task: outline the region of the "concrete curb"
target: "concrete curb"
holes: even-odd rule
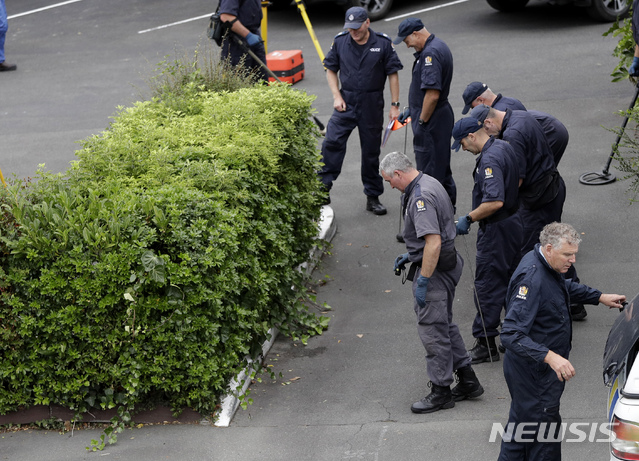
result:
[[[229,391],[226,396],[222,399],[221,408],[217,414],[215,419],[213,425],[220,427],[228,427],[232,419],[240,404],[240,402],[237,396],[245,393],[251,381],[250,377],[254,370],[259,367],[271,348],[278,334],[278,330],[274,328],[268,331],[271,335],[271,339],[265,342],[262,347],[262,353],[259,362],[255,365],[254,361],[249,361],[245,369],[240,372],[231,382]],[[336,232],[337,228],[335,221],[333,209],[327,205],[323,205],[321,211],[318,239],[330,242],[333,238]],[[323,250],[316,245],[311,251],[309,261],[301,265],[300,269],[310,273],[313,271],[322,255]],[[205,420],[201,422],[205,425]]]

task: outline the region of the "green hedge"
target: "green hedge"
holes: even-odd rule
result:
[[[175,411],[185,406],[210,415],[247,356],[255,355],[273,325],[293,336],[321,333],[328,320],[311,314],[303,304],[305,276],[296,267],[307,259],[318,231],[320,184],[316,178],[319,159],[316,148],[316,129],[309,117],[312,97],[286,86],[259,86],[231,92],[209,92],[194,83],[187,83],[179,98],[162,97],[121,108],[107,131],[84,141],[77,160],[65,175],[38,174],[36,182],[15,181],[0,193],[0,231],[0,414],[37,404],[61,404],[82,413],[91,407],[131,409],[161,402],[170,404]]]

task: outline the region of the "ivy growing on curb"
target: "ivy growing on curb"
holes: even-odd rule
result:
[[[104,448],[136,411],[161,403],[169,404],[176,414],[185,406],[210,417],[231,379],[242,368],[247,357],[256,357],[272,326],[295,339],[322,333],[329,320],[309,312],[304,302],[307,275],[297,269],[317,242],[319,207],[323,194],[315,175],[320,162],[316,147],[316,128],[310,118],[312,97],[286,86],[254,86],[228,91],[209,91],[199,80],[197,66],[186,71],[178,98],[171,89],[158,92],[153,99],[120,109],[107,131],[84,140],[73,165],[64,175],[38,171],[35,182],[14,180],[0,195],[0,414],[40,404],[60,404],[79,414],[94,408],[117,409],[118,416],[93,449]]]

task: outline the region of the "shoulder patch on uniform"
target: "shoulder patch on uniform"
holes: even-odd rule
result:
[[[382,32],[375,32],[377,36],[383,37],[391,41],[392,41],[392,38],[386,34]]]
[[[414,203],[416,204],[417,212],[427,211],[426,210],[426,204],[424,200],[423,199],[419,199]]]
[[[426,56],[424,60],[424,65],[427,66],[431,66],[432,64],[432,56]]]
[[[529,290],[527,286],[525,285],[521,285],[518,290],[518,295],[517,293],[516,298],[520,299],[525,300],[527,299],[527,295]]]
[[[490,167],[486,167],[484,171],[485,175],[485,179],[488,179],[493,178],[493,169]]]
[[[348,34],[348,31],[345,30],[341,32],[334,36],[336,37],[333,38],[337,38],[346,34]]]

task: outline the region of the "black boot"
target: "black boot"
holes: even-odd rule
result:
[[[583,304],[571,304],[570,307],[572,320],[575,321],[580,321],[584,320],[587,316],[587,312]]]
[[[411,406],[411,412],[421,414],[434,412],[443,409],[453,408],[456,405],[451,392],[450,386],[438,386],[429,381],[428,385],[431,389],[431,393]]]
[[[500,356],[496,346],[494,337],[490,337],[488,338],[477,338],[474,347],[468,351],[471,359],[471,364],[477,364],[485,362],[495,362],[500,360]]]
[[[372,212],[377,215],[384,215],[387,213],[387,209],[382,205],[377,197],[367,196],[366,210]]]
[[[484,390],[476,376],[475,372],[469,364],[468,366],[460,368],[455,372],[457,377],[458,383],[451,391],[453,397],[455,401],[460,401],[481,396],[484,392]]]

